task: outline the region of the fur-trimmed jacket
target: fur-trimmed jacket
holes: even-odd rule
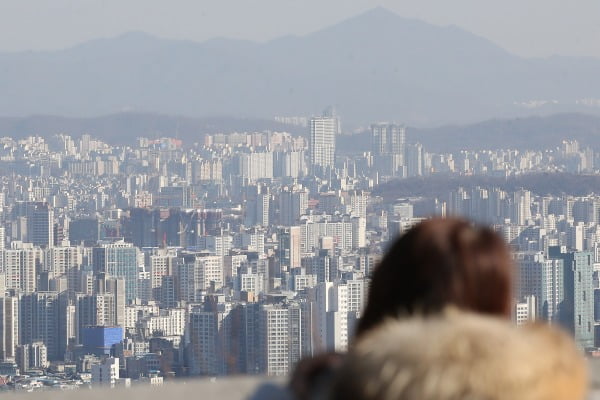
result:
[[[585,398],[587,390],[587,371],[585,358],[565,333],[545,324],[535,324],[517,327],[502,319],[450,309],[438,316],[389,321],[366,335],[354,345],[337,372],[328,397],[333,399],[378,400],[580,400]]]

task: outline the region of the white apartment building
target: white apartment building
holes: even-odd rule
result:
[[[91,369],[92,381],[92,385],[106,386],[114,388],[117,383],[119,379],[119,358],[107,358],[99,364],[93,364]]]

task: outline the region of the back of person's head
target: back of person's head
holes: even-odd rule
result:
[[[462,309],[488,314],[510,316],[513,265],[508,246],[501,237],[489,228],[476,226],[465,220],[452,218],[445,219],[437,218],[421,222],[399,238],[389,250],[373,273],[367,305],[357,329],[358,337],[387,318],[420,314],[430,314],[438,312],[448,305],[453,305]]]
[[[359,400],[580,400],[585,397],[587,389],[587,374],[585,361],[573,342],[566,334],[547,325],[536,325],[520,328],[513,326],[508,320],[472,313],[453,311],[423,318],[417,317],[386,322],[364,335],[353,347],[338,372],[329,394],[332,400],[352,399]]]

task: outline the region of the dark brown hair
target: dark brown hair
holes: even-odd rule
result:
[[[446,219],[436,218],[419,223],[396,241],[373,273],[367,306],[357,328],[357,337],[389,318],[412,315],[416,313],[429,314],[441,311],[445,306],[453,305],[459,308],[476,312],[506,316],[510,315],[513,266],[508,246],[500,236],[489,228],[476,226],[465,220],[453,218]]]

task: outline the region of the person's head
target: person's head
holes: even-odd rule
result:
[[[548,325],[514,326],[510,321],[480,314],[449,310],[436,316],[424,318],[416,317],[401,321],[393,320],[386,321],[367,333],[357,341],[338,370],[328,394],[331,400],[351,398],[357,400],[462,400],[466,399],[511,400],[519,399],[536,400],[581,400],[585,398],[587,387],[587,369],[585,359],[567,334]]]
[[[361,335],[387,318],[439,312],[447,306],[452,305],[462,309],[489,314],[510,316],[513,266],[509,248],[502,238],[489,228],[476,226],[465,220],[452,218],[445,219],[435,218],[420,223],[401,236],[389,250],[373,273],[366,309],[358,325],[357,336]]]

